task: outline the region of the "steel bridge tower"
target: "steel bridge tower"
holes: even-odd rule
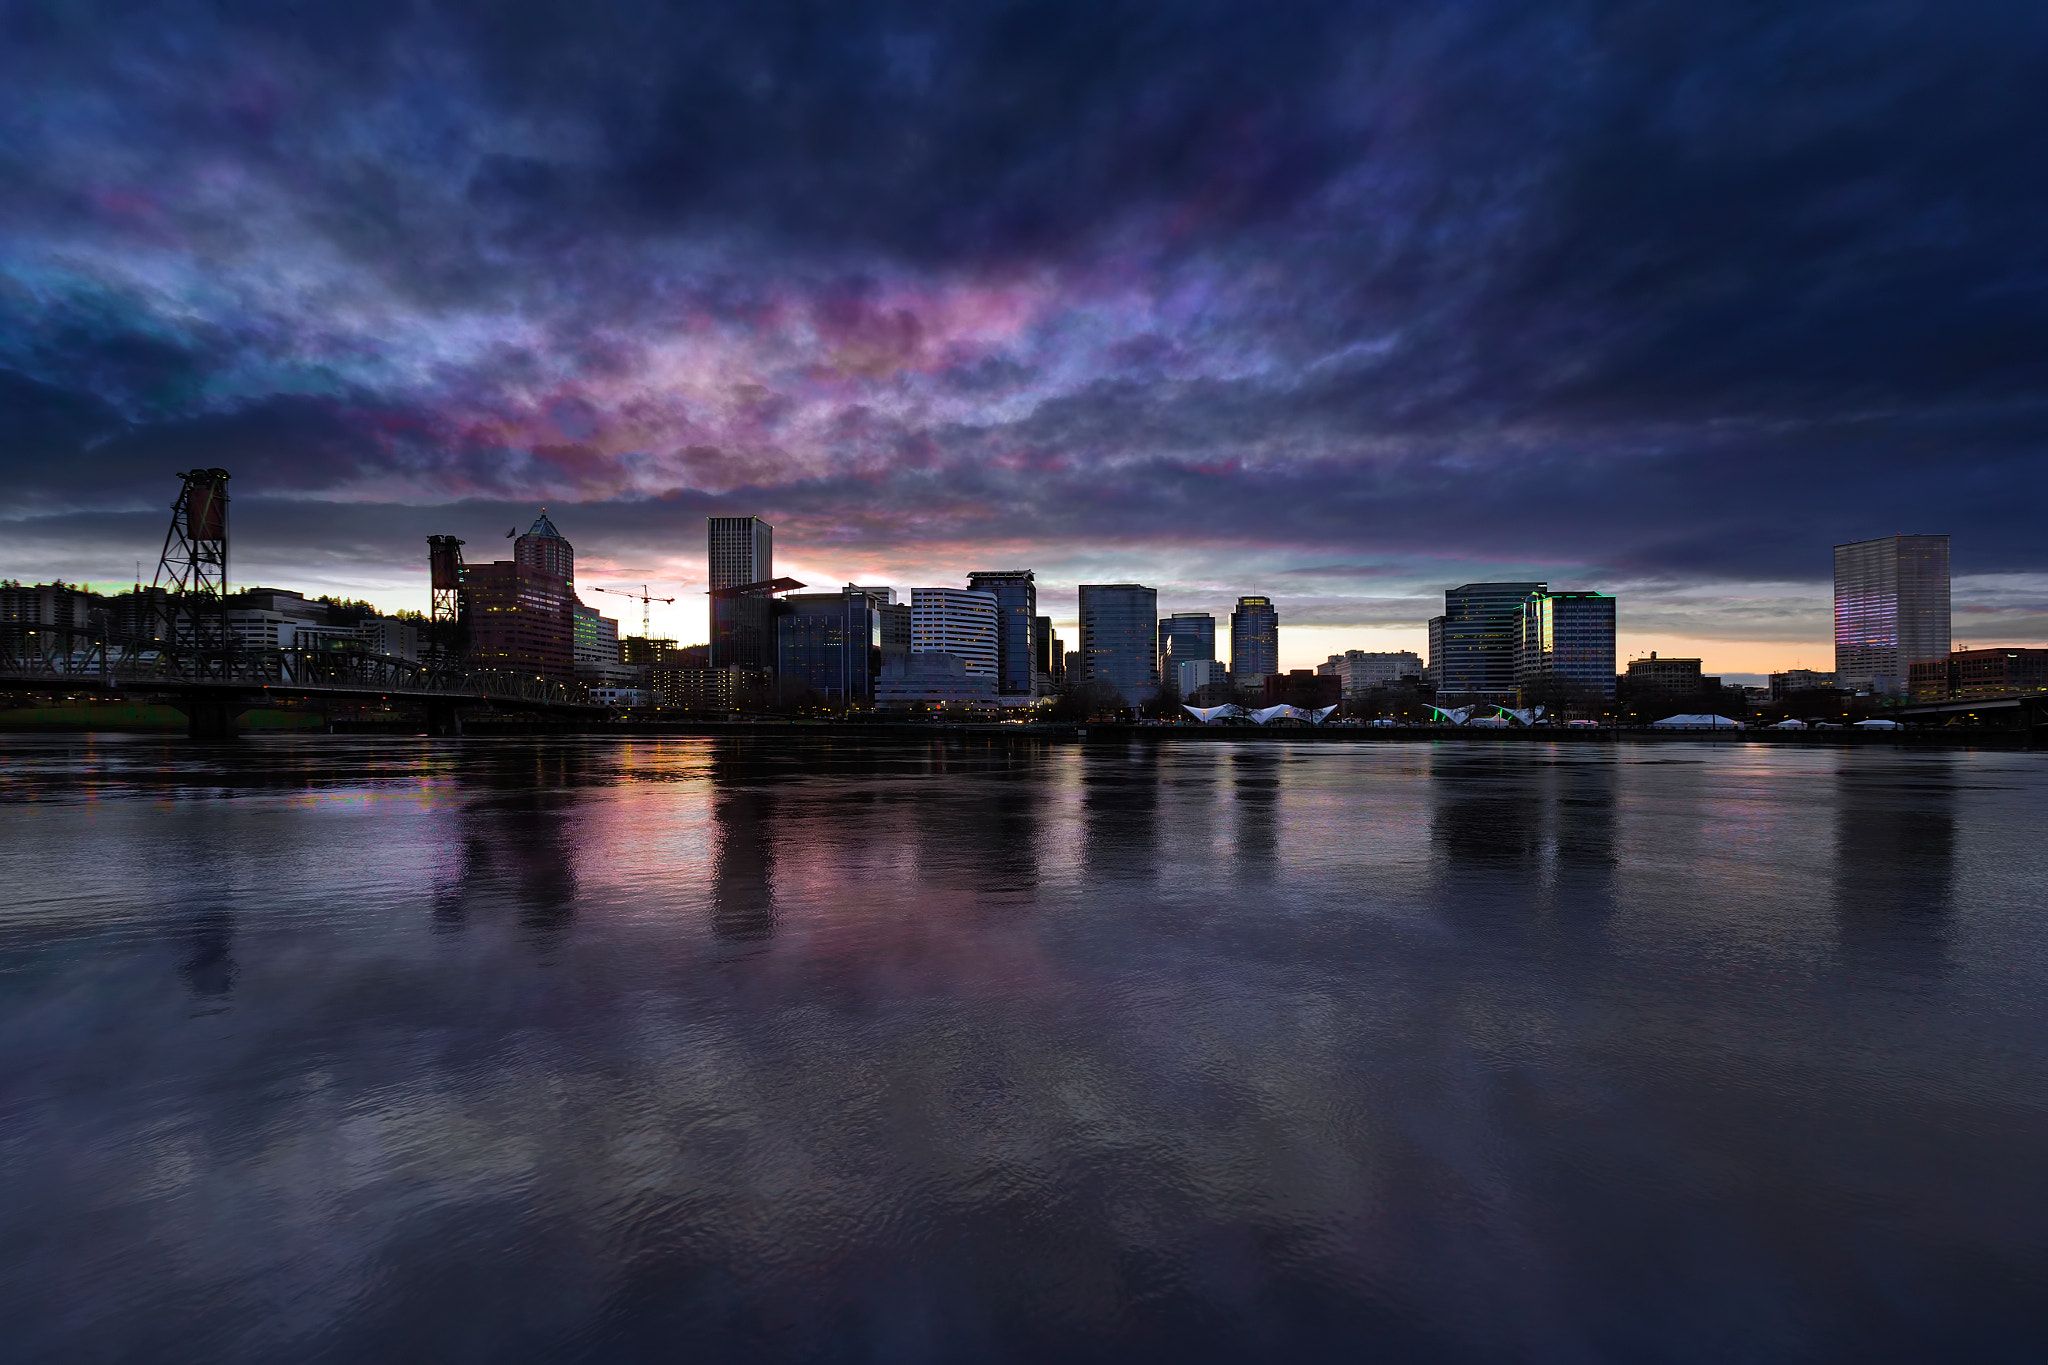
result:
[[[437,667],[454,667],[461,663],[466,653],[461,636],[461,594],[463,567],[461,548],[465,541],[450,535],[428,536],[430,571],[430,598],[428,658]]]
[[[177,657],[180,669],[198,678],[229,676],[231,639],[227,627],[228,562],[229,548],[227,470],[214,468],[181,473],[182,487],[171,508],[172,516],[152,587],[167,590],[162,646]]]

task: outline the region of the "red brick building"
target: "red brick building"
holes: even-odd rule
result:
[[[574,608],[578,600],[573,588],[573,549],[543,512],[526,534],[515,540],[513,560],[463,565],[462,596],[470,666],[540,676],[565,683],[574,681]]]

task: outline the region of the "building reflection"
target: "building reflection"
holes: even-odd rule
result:
[[[1161,774],[1159,744],[1135,743],[1118,750],[1088,754],[1082,778],[1085,870],[1090,875],[1120,880],[1149,880],[1156,877]]]
[[[1279,796],[1282,777],[1282,753],[1277,745],[1245,744],[1236,746],[1230,757],[1232,803],[1235,819],[1234,864],[1239,881],[1263,882],[1272,880],[1278,861]]]
[[[1835,913],[1839,962],[1854,977],[1875,979],[1937,975],[1946,970],[1952,925],[1957,830],[1953,754],[1914,755],[1911,762],[1888,761],[1871,753],[1841,752],[1835,779]]]
[[[1463,868],[1490,868],[1505,872],[1531,868],[1542,858],[1547,770],[1528,763],[1515,746],[1445,745],[1432,752],[1430,761],[1431,839],[1439,858]]]
[[[711,928],[716,938],[733,943],[755,943],[773,938],[776,925],[774,886],[777,840],[791,838],[791,829],[777,824],[781,804],[776,790],[785,767],[747,741],[720,743],[711,755],[711,811],[715,834],[711,895]]]
[[[462,775],[465,787],[477,790],[458,815],[462,851],[455,876],[437,887],[432,911],[437,931],[463,928],[478,915],[505,906],[528,941],[542,947],[552,944],[575,920],[578,891],[575,813],[580,805],[578,789],[595,779],[588,753],[579,748],[534,746],[531,750],[487,751]]]
[[[235,919],[227,910],[211,910],[196,915],[187,925],[184,936],[183,956],[177,968],[179,976],[195,999],[223,1001],[230,997],[239,972],[232,950],[235,933]]]

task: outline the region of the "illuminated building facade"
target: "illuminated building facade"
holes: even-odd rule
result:
[[[1946,659],[1950,649],[1950,537],[1946,535],[1899,535],[1835,546],[1835,674],[1840,688],[1902,696],[1913,664]]]
[[[992,593],[939,587],[912,589],[911,653],[944,653],[963,659],[969,677],[999,679],[997,599]]]
[[[1276,605],[1267,596],[1247,596],[1239,598],[1231,617],[1231,673],[1239,687],[1259,687],[1263,678],[1279,671],[1278,652],[1279,618]]]
[[[1543,582],[1495,582],[1466,584],[1445,592],[1445,615],[1430,620],[1428,675],[1442,699],[1505,702],[1517,696],[1516,659],[1521,637],[1524,606],[1531,596],[1548,591]]]
[[[775,663],[774,598],[765,588],[761,592],[711,598],[710,658],[713,669],[735,666],[761,671],[772,669]],[[773,578],[772,528],[758,517],[707,517],[709,587],[711,591],[767,583]]]
[[[1561,686],[1575,695],[1614,700],[1616,684],[1616,618],[1614,597],[1594,592],[1544,592],[1526,598],[1516,654],[1516,681],[1526,704],[1534,693],[1552,693]]]

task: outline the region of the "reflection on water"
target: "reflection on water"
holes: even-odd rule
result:
[[[1207,743],[1035,747],[960,741],[369,741],[312,737],[201,747],[143,741],[0,739],[0,1229],[13,1260],[0,1285],[0,1337],[15,1360],[1425,1360],[2028,1359],[2048,1336],[2048,1202],[2033,1171],[2048,1135],[2048,861],[2038,829],[2048,767],[2032,756],[1698,746]]]
[[[1953,909],[1956,830],[1954,755],[1938,752],[1911,764],[1878,762],[1844,765],[1836,774],[1835,825],[1835,909],[1842,962],[1849,974],[1866,980],[1934,975],[1944,970]]]

